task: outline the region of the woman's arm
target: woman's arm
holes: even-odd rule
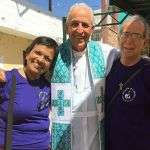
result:
[[[0,82],[5,82],[6,80],[5,75],[5,71],[1,69],[0,70]]]
[[[0,85],[3,84],[5,84],[6,80],[5,75],[5,71],[1,69],[0,70]],[[0,102],[2,98],[1,93],[1,85],[0,88]],[[4,150],[1,145],[0,146],[0,150]]]

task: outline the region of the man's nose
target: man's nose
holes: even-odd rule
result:
[[[83,32],[84,28],[82,25],[82,23],[79,23],[77,27],[77,31],[81,33]]]
[[[128,43],[133,43],[134,41],[132,37],[133,36],[128,36],[128,38],[126,38],[125,42]]]

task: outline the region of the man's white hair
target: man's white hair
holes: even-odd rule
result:
[[[144,26],[144,37],[147,38],[149,37],[149,26],[145,19],[141,16],[136,14],[136,15],[129,16],[123,23],[120,29],[119,34],[121,34],[123,30],[124,25],[129,22],[138,21],[140,21]]]
[[[91,15],[92,26],[93,24],[94,26],[94,16],[92,8],[87,5],[88,4],[82,3],[75,3],[75,4],[71,6],[68,12],[66,20],[66,22],[67,24],[70,17],[72,10],[76,8],[81,8],[79,7],[83,8],[86,8],[88,11],[89,9],[89,11]]]

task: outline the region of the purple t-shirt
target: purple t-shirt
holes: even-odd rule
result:
[[[49,124],[49,120],[48,115],[49,115],[50,95],[50,85],[45,79],[41,77],[41,78],[36,80],[30,81],[21,76],[19,72],[15,69],[11,70],[13,71],[7,71],[6,74],[6,78],[7,82],[4,84],[0,83],[0,91],[1,95],[3,98],[0,102],[0,145],[4,145],[4,138],[6,126],[7,117],[7,112],[10,87],[11,89],[12,74],[14,74],[16,78],[16,91],[14,101],[13,116],[14,120],[13,127],[13,136],[12,138],[13,150],[28,150],[26,149],[36,150],[40,148],[40,150],[48,149],[48,146],[50,142]]]
[[[115,63],[110,73],[107,77],[106,82],[106,100],[105,98],[106,106],[106,127],[105,125],[106,133],[106,150],[150,150],[150,65],[143,65],[148,63],[145,59],[141,59],[138,63],[132,66],[127,67],[121,64],[119,60]],[[141,72],[134,77],[123,89],[117,96],[112,102],[113,95],[115,94],[118,88],[119,83],[125,83],[129,77],[139,69],[139,68],[143,68]]]

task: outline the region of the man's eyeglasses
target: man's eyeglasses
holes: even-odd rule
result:
[[[134,40],[139,40],[144,38],[144,35],[143,35],[139,33],[123,32],[121,34],[121,38],[126,39],[130,37]]]

